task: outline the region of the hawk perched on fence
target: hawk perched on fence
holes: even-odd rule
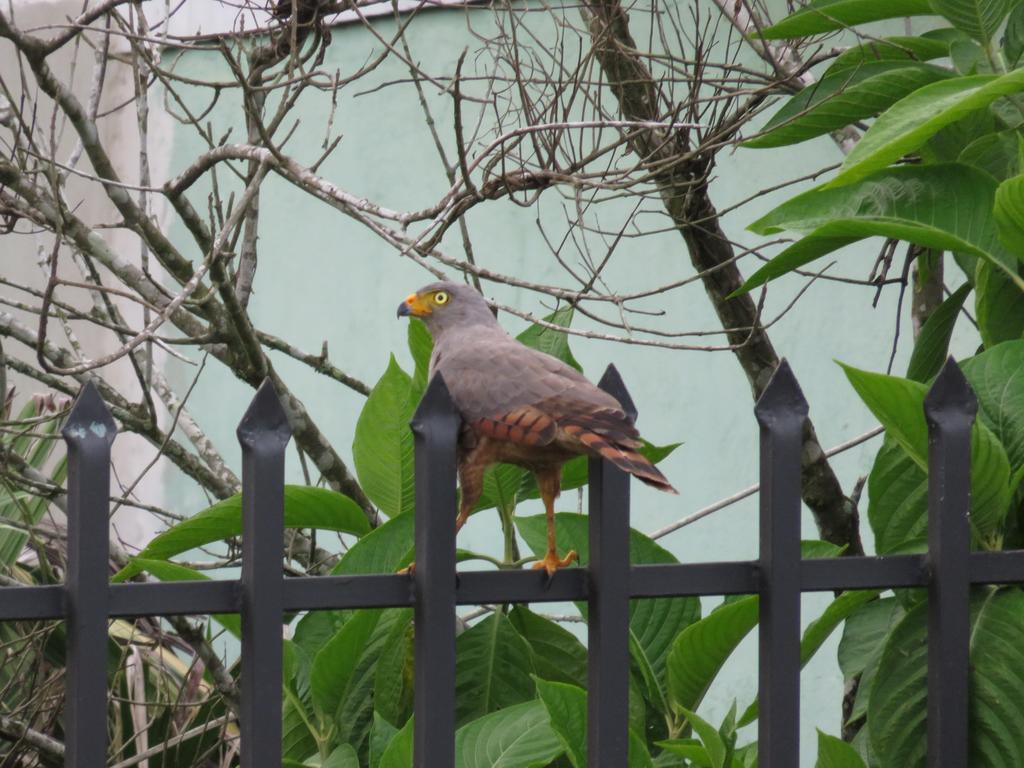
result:
[[[559,495],[562,463],[580,454],[602,457],[649,485],[671,493],[677,493],[662,473],[637,450],[641,444],[635,426],[616,399],[595,386],[576,370],[553,357],[524,346],[503,330],[482,296],[470,286],[440,281],[411,294],[399,305],[398,316],[416,316],[424,321],[434,340],[429,375],[440,372],[464,423],[458,441],[458,473],[462,493],[455,531],[462,527],[482,492],[484,473],[489,466],[501,462],[522,466],[535,474],[547,516],[548,548],[545,557],[534,566],[552,573],[577,559],[574,550],[559,558],[554,531],[554,499]]]

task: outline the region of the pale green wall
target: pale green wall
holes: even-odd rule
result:
[[[344,370],[371,383],[381,374],[391,351],[408,367],[404,323],[395,320],[395,307],[406,294],[430,280],[429,275],[341,214],[272,177],[262,192],[259,271],[251,309],[258,325],[313,353],[328,340],[332,359]],[[653,442],[685,441],[662,467],[682,494],[673,498],[634,483],[633,526],[649,532],[747,486],[757,480],[757,434],[747,382],[729,353],[676,352],[574,339],[574,352],[593,379],[612,361],[621,369],[640,411],[640,427]],[[800,301],[799,308],[770,329],[778,351],[788,357],[803,386],[822,444],[830,447],[874,426],[832,358],[873,370],[885,370],[893,332],[896,290],[887,291],[875,310],[869,289],[819,281]],[[359,96],[347,91],[340,100],[334,128],[346,137],[319,172],[345,189],[398,209],[417,209],[434,201],[447,187],[410,83]],[[503,203],[479,206],[467,217],[480,264],[540,281],[566,284],[534,226],[535,212]],[[840,160],[838,150],[826,137],[791,150],[722,153],[713,187],[717,207],[725,208],[765,185]],[[660,541],[684,561],[752,558],[757,549],[756,496]],[[276,357],[281,372],[347,460],[361,397],[302,366]],[[680,238],[672,233],[622,243],[606,276],[622,291],[693,273]],[[204,374],[189,405],[234,466],[239,464],[234,429],[252,392],[214,364]],[[803,672],[802,764],[811,766],[815,727],[837,734],[842,686],[833,640]],[[474,45],[463,11],[434,11],[417,17],[410,33],[415,56],[429,72],[452,72],[461,49]],[[745,707],[756,685],[756,646],[751,638],[713,688],[703,710],[717,722],[734,696]],[[309,93],[298,103],[302,124],[285,149],[307,163],[319,154],[329,101],[321,94]],[[380,47],[362,27],[336,27],[324,69],[350,73]],[[672,294],[674,323],[686,329],[715,328],[717,321],[699,286]],[[480,514],[464,529],[460,545],[500,552],[495,518]],[[847,490],[869,469],[876,441],[833,460]],[[758,239],[744,231],[745,224],[783,198],[777,195],[725,217],[726,231],[736,240],[753,245]],[[226,91],[210,116],[216,126],[234,125],[234,141],[244,136],[238,99]],[[863,277],[868,273],[879,242],[845,255],[832,273]],[[172,175],[204,149],[197,138],[179,127],[172,146]],[[178,72],[209,75],[223,66],[217,53],[189,53],[178,62]],[[488,284],[487,294],[535,313],[544,311],[532,294]],[[407,69],[392,56],[358,87],[409,78]],[[773,318],[804,282],[802,278],[773,286],[765,316]],[[445,136],[451,135],[451,98],[431,95],[431,104]],[[175,508],[203,506],[188,482],[173,480]],[[548,191],[544,219],[554,225],[561,221],[560,197]],[[895,371],[904,370],[911,335],[906,315]],[[805,624],[828,602],[825,596],[804,597]],[[385,19],[374,24],[384,38],[392,36],[395,22]],[[488,26],[487,10],[470,11],[474,27]],[[289,454],[289,479],[302,481],[297,461]],[[462,254],[457,235],[444,243],[449,253]],[[806,515],[804,537],[816,538],[810,515]],[[604,220],[611,227],[621,225],[622,210]],[[506,327],[515,332],[523,323],[505,316]],[[205,201],[196,189],[192,198],[199,208]]]

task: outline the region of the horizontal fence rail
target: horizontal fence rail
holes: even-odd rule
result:
[[[797,765],[799,752],[800,594],[806,592],[918,586],[929,590],[928,765],[932,768],[967,768],[969,587],[973,584],[1024,583],[1024,551],[972,553],[969,549],[970,434],[978,405],[960,369],[951,358],[939,374],[924,404],[929,433],[929,554],[800,560],[800,483],[802,436],[808,406],[788,365],[783,361],[754,409],[761,429],[760,557],[754,561],[650,565],[629,564],[629,477],[606,461],[590,460],[590,564],[558,571],[550,578],[542,571],[455,572],[455,453],[459,419],[441,377],[433,378],[412,423],[416,455],[416,567],[414,573],[284,578],[282,571],[284,452],[291,435],[286,414],[269,380],[261,386],[237,430],[243,453],[243,563],[240,581],[108,583],[110,449],[117,428],[93,384],[85,384],[62,431],[68,446],[68,573],[64,586],[0,587],[0,620],[64,619],[67,623],[68,663],[65,725],[68,767],[95,768],[106,763],[106,669],[94,659],[105,657],[108,618],[237,612],[242,616],[240,710],[241,758],[244,768],[280,768],[282,619],[285,612],[410,606],[415,610],[414,767],[451,768],[454,764],[456,606],[489,603],[586,601],[589,608],[588,756],[590,768],[621,768],[628,763],[629,600],[639,598],[759,593],[759,766],[769,768]],[[600,384],[634,414],[633,403],[613,366]]]

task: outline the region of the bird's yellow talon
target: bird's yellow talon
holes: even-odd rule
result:
[[[578,557],[575,550],[571,550],[564,558],[559,558],[556,551],[550,551],[540,560],[534,563],[532,567],[534,570],[545,569],[551,578],[558,569],[566,567],[577,561]]]
[[[397,570],[396,573],[403,575],[414,575],[416,568],[416,564],[414,560],[406,566]]]

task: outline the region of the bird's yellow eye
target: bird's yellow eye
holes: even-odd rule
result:
[[[444,305],[449,301],[450,297],[448,293],[444,291],[437,291],[433,296],[433,300],[435,304],[440,305]]]

